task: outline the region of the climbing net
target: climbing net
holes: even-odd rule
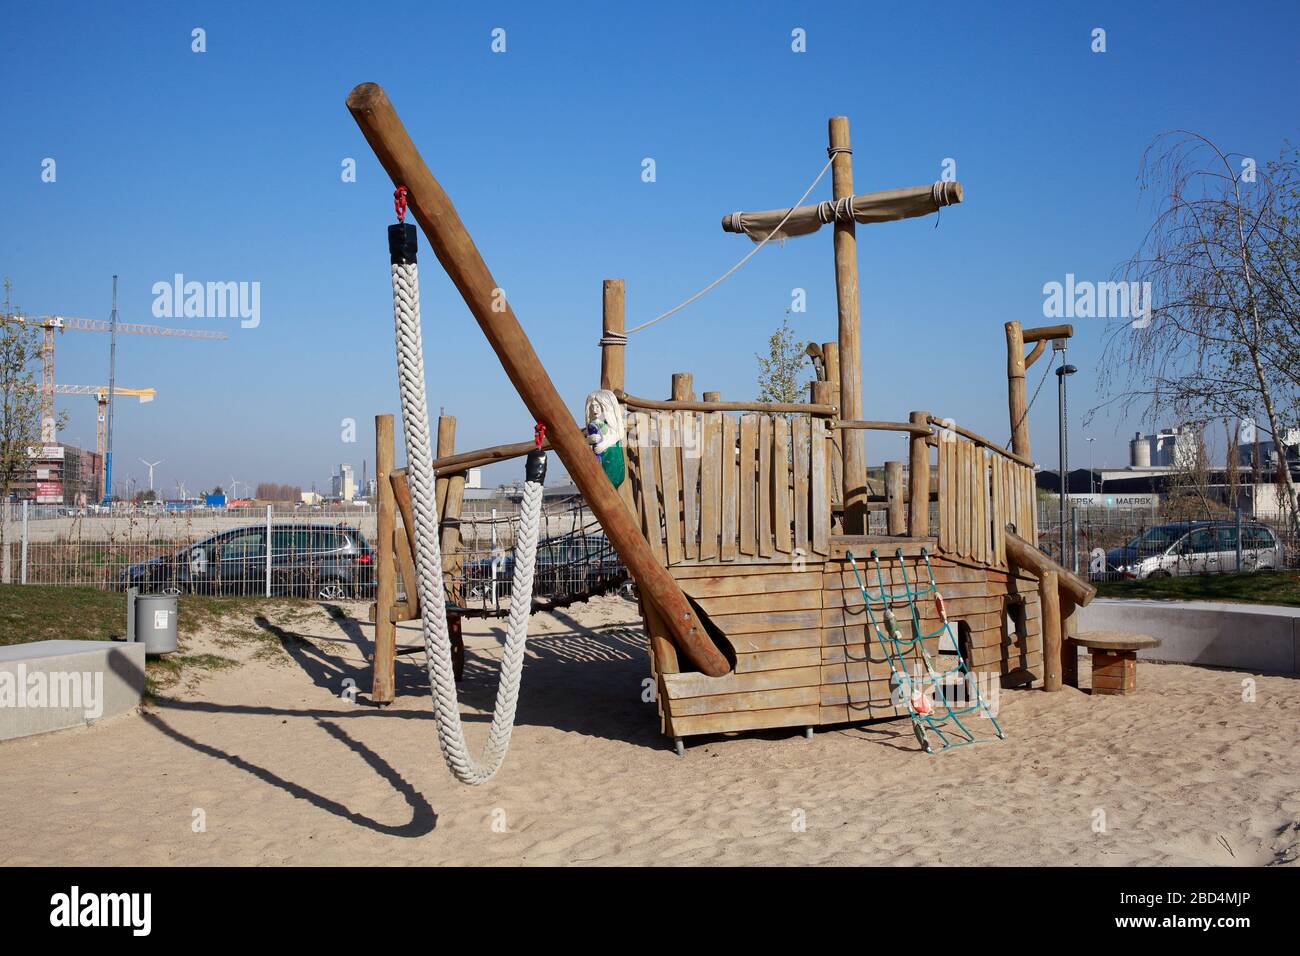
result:
[[[967,666],[949,622],[943,598],[936,582],[927,548],[920,552],[927,572],[928,584],[920,586],[918,569],[915,588],[909,579],[906,560],[901,549],[895,551],[902,577],[902,590],[891,590],[886,584],[878,552],[873,549],[870,556],[874,564],[878,590],[873,593],[864,582],[852,551],[847,554],[857,583],[863,595],[868,622],[890,664],[893,685],[908,707],[915,735],[926,753],[940,753],[955,747],[980,742],[961,719],[977,712],[990,721],[999,739],[1005,739],[1005,735],[979,690],[976,676]],[[956,665],[945,670],[938,670],[925,642],[945,634],[952,642],[956,656]],[[934,631],[924,631],[917,601],[932,594],[940,626]],[[911,638],[903,635],[891,606],[904,600],[907,604],[911,621]],[[915,673],[906,665],[906,658],[914,653],[923,665],[924,673]],[[954,699],[955,685],[965,688],[965,705],[959,705]],[[940,742],[936,750],[930,734]]]

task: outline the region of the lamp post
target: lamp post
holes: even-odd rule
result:
[[[1055,340],[1053,348],[1061,353],[1062,365],[1055,371],[1058,378],[1058,430],[1059,452],[1059,498],[1058,509],[1060,544],[1060,563],[1068,566],[1065,556],[1066,535],[1065,516],[1065,504],[1067,492],[1068,470],[1066,378],[1077,372],[1077,368],[1065,362],[1065,340]]]

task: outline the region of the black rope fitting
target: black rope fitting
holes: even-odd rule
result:
[[[527,455],[525,473],[526,481],[544,485],[547,469],[547,454],[540,449],[535,449]]]
[[[391,263],[395,265],[402,264],[415,264],[417,260],[417,232],[414,224],[402,222],[390,225],[388,229],[388,234]]]

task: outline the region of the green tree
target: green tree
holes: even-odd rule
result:
[[[803,366],[807,358],[803,344],[796,340],[794,330],[790,327],[788,312],[780,327],[770,335],[768,345],[770,353],[766,356],[756,353],[759,365],[758,383],[759,389],[758,400],[762,402],[795,403],[806,401],[810,379]]]
[[[0,571],[0,580],[10,582],[12,573],[8,538],[10,498],[13,487],[31,466],[30,448],[41,443],[41,393],[33,371],[40,361],[41,343],[36,327],[14,320],[15,314],[10,302],[11,282],[6,278],[4,282],[4,308],[0,316],[0,509],[4,510],[0,524],[0,551],[3,567]]]

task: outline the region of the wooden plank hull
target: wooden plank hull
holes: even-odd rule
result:
[[[907,717],[907,709],[895,696],[892,663],[867,619],[866,608],[846,553],[852,551],[870,590],[902,594],[929,584],[920,549],[930,550],[935,579],[944,595],[951,628],[972,671],[1018,682],[1042,677],[1040,610],[1034,579],[981,563],[991,549],[972,559],[957,560],[939,551],[934,539],[876,539],[834,535],[827,550],[838,556],[799,565],[764,562],[754,555],[748,564],[684,564],[671,569],[679,584],[730,643],[736,664],[733,673],[713,679],[698,673],[661,673],[658,678],[663,732],[675,737],[788,727],[801,728]],[[917,624],[928,635],[942,626],[932,596],[917,600]],[[905,597],[893,602],[903,635],[910,636],[914,627]],[[954,658],[941,652],[939,635],[925,641],[929,652],[945,670]],[[881,556],[879,574],[868,555],[873,546]],[[895,548],[903,550],[905,568],[893,554]]]

